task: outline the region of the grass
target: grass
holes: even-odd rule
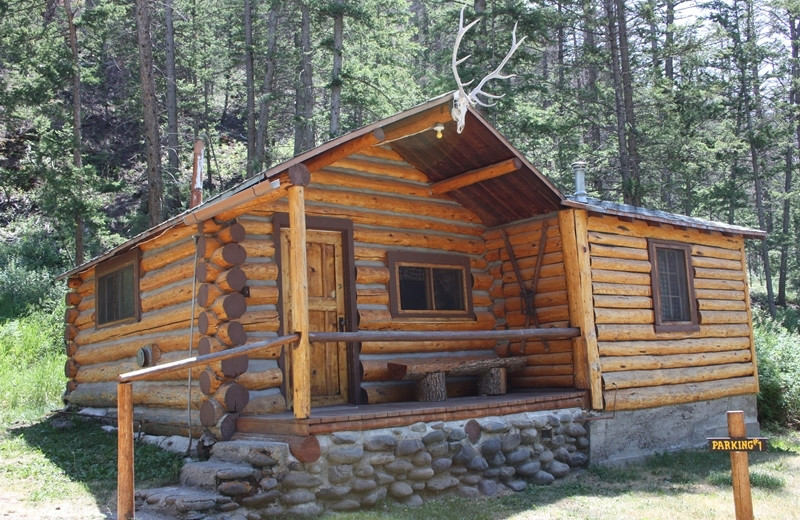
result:
[[[114,508],[116,484],[116,435],[103,431],[98,423],[53,412],[62,408],[61,396],[65,388],[64,365],[66,357],[62,350],[62,309],[50,313],[36,312],[26,317],[0,324],[0,512],[11,518],[103,518]],[[183,458],[150,445],[137,445],[135,474],[137,487],[151,487],[176,482]]]
[[[115,507],[116,463],[116,435],[104,432],[97,423],[71,418],[65,428],[54,426],[54,410],[60,409],[65,380],[63,373],[65,357],[60,348],[60,329],[48,324],[59,323],[61,311],[54,312],[55,317],[41,313],[0,325],[0,514],[15,519],[51,518],[62,520],[108,519]],[[653,456],[644,463],[623,468],[593,466],[544,487],[529,486],[525,491],[498,497],[470,500],[451,497],[430,502],[417,509],[388,502],[371,511],[331,515],[336,520],[390,519],[409,520],[437,518],[458,520],[607,519],[713,519],[734,517],[729,456],[724,453],[699,450]],[[769,431],[771,452],[750,454],[751,478],[756,519],[800,519],[800,434],[792,430]],[[136,487],[141,488],[175,483],[183,458],[148,445],[136,445]]]

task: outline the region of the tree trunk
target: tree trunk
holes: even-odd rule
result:
[[[800,149],[800,119],[797,114],[797,110],[800,109],[800,91],[798,87],[800,83],[800,67],[799,63],[800,57],[800,19],[788,10],[787,15],[789,20],[791,48],[791,76],[792,80],[789,95],[789,103],[793,110],[791,119],[795,132],[796,146],[787,146],[785,162],[784,195],[782,213],[781,244],[777,304],[786,307],[786,286],[788,274],[788,264],[790,237],[791,211],[791,198],[796,150]]]
[[[617,8],[620,64],[620,70],[623,92],[623,100],[625,115],[625,123],[624,128],[628,153],[630,181],[627,186],[623,185],[623,196],[626,203],[636,206],[642,206],[642,190],[639,170],[638,143],[633,101],[633,95],[632,78],[627,31],[625,0],[616,0]]]
[[[82,143],[81,120],[81,84],[80,63],[77,38],[77,32],[70,0],[62,0],[68,24],[68,42],[71,52],[73,71],[73,166],[76,177],[76,191],[80,195],[82,182]],[[84,222],[80,209],[75,208],[75,265],[81,265],[84,261],[84,239],[83,230]]]
[[[301,61],[297,77],[296,89],[295,134],[295,142],[294,151],[295,155],[314,147],[313,112],[314,105],[313,92],[310,23],[310,8],[304,2],[301,6],[301,24],[300,33],[295,35],[295,42]]]
[[[166,89],[167,129],[166,143],[167,147],[167,171],[172,178],[177,178],[180,164],[180,157],[178,127],[177,88],[175,47],[175,36],[173,20],[173,0],[166,0],[165,5],[165,55]]]
[[[331,82],[330,128],[329,133],[331,138],[338,136],[341,132],[341,103],[342,81],[341,75],[342,69],[342,60],[343,40],[344,10],[343,0],[335,0],[333,8],[335,9],[333,17],[334,32],[333,33],[333,64]]]
[[[595,38],[595,33],[597,26],[597,14],[594,3],[590,0],[583,0],[583,7],[584,59],[586,62],[586,73],[587,77],[586,86],[588,93],[588,99],[593,107],[597,107],[599,103],[598,79],[599,73],[595,58],[597,54],[597,48]],[[601,136],[600,126],[596,123],[594,118],[591,118],[588,136],[590,147],[593,150],[600,146]],[[590,59],[586,60],[588,55]]]
[[[665,34],[665,45],[664,43],[665,55],[664,66],[665,76],[671,83],[674,82],[674,62],[673,58],[674,34],[674,30],[673,25],[675,21],[675,0],[666,0],[665,25],[666,25]]]
[[[267,26],[268,31],[265,70],[262,87],[259,98],[259,113],[254,162],[254,171],[261,171],[266,164],[270,163],[269,158],[271,154],[267,152],[266,146],[271,103],[270,98],[272,93],[275,73],[275,50],[277,43],[277,34],[278,18],[276,8],[271,8],[268,13]]]
[[[614,0],[604,0],[608,26],[608,39],[615,96],[616,125],[623,198],[626,203],[631,203],[630,188],[632,181],[628,151],[626,143],[625,116],[625,110],[623,100],[620,65],[615,8]]]
[[[148,210],[150,226],[155,226],[163,221],[163,183],[160,165],[160,135],[154,77],[151,35],[150,9],[147,0],[136,0],[136,14],[137,36],[140,60],[139,64],[142,93],[142,101],[145,131],[148,189]]]
[[[254,58],[252,19],[252,6],[250,0],[244,0],[244,17],[245,51],[246,97],[247,133],[247,144],[246,175],[249,179],[254,173],[256,138],[255,99]]]

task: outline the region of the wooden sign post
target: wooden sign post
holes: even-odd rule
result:
[[[709,444],[712,451],[730,451],[735,511],[737,520],[753,520],[752,498],[750,485],[748,451],[767,451],[767,438],[747,438],[743,411],[729,411],[727,415],[729,438],[708,438]]]

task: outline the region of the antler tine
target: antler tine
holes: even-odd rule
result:
[[[518,42],[516,36],[517,22],[512,32],[512,44],[510,50],[495,70],[482,79],[476,87],[470,92],[468,96],[471,102],[485,107],[489,107],[495,104],[485,103],[479,100],[477,96],[480,95],[490,99],[500,99],[504,95],[496,95],[481,91],[487,82],[493,79],[509,79],[516,75],[512,74],[505,75],[501,74],[502,69],[511,57],[522,44],[528,36],[524,36]]]
[[[452,59],[452,68],[458,87],[459,93],[465,98],[469,98],[464,90],[464,87],[471,84],[474,79],[466,83],[462,83],[456,67],[471,57],[471,55],[468,55],[462,58],[458,59],[458,51],[461,41],[466,33],[476,24],[480,21],[480,17],[473,21],[465,27],[464,24],[464,11],[467,6],[463,6],[460,12],[459,28],[453,48]]]

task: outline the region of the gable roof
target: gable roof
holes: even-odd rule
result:
[[[304,164],[312,173],[365,148],[376,145],[389,147],[407,162],[427,176],[434,194],[445,194],[476,214],[488,228],[560,210],[565,205],[579,207],[581,203],[567,200],[562,193],[485,119],[474,109],[468,108],[464,130],[460,135],[450,114],[453,96],[452,92],[329,141],[258,174],[234,187],[147,230],[101,255],[60,275],[58,279],[69,277],[179,226],[192,226],[279,188],[279,178],[293,166]],[[717,229],[752,237],[764,237],[755,231],[735,226],[719,225],[676,215],[662,214],[671,222],[683,218],[686,226]],[[655,214],[638,208],[638,218],[653,219]],[[607,206],[594,204],[592,210],[613,213]],[[442,124],[441,139],[433,128]]]

